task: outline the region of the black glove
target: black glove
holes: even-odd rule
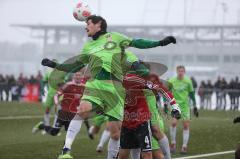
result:
[[[171,115],[172,117],[177,119],[178,121],[181,117],[181,110],[179,108],[178,104],[174,104],[173,106],[172,104],[172,108]]]
[[[194,107],[193,112],[193,113],[195,116],[196,117],[200,116],[199,115],[199,113],[197,107]]]
[[[236,117],[233,121],[234,124],[240,122],[240,116],[238,117]]]
[[[57,63],[46,58],[44,58],[41,62],[41,63],[43,66],[47,66],[53,68],[55,68],[57,65]]]
[[[159,41],[159,45],[161,46],[165,46],[171,43],[176,44],[176,40],[175,37],[172,36],[168,36],[163,39],[164,40]]]

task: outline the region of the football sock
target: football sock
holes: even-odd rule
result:
[[[59,116],[55,114],[53,122],[53,126],[51,127],[56,127],[58,125],[56,125],[58,117]]]
[[[87,129],[88,131],[90,127],[88,120],[84,120],[84,123]]]
[[[71,148],[71,146],[77,134],[79,133],[83,120],[77,119],[78,120],[74,119],[72,120],[71,121],[69,127],[67,131],[65,142],[64,148],[72,149]]]
[[[93,134],[94,126],[91,126],[88,131],[90,133],[88,134]]]
[[[189,138],[189,129],[185,130],[183,130],[183,147],[187,147],[188,142]]]
[[[170,149],[169,144],[168,138],[167,138],[165,134],[164,136],[159,142],[159,144],[164,156],[164,159],[171,159]]]
[[[98,147],[103,147],[106,142],[110,137],[110,132],[108,130],[104,130],[102,134],[99,142]]]
[[[141,149],[131,149],[130,151],[131,159],[140,159]]]
[[[108,155],[107,159],[116,159],[118,154],[120,142],[120,140],[115,140],[111,138],[110,139],[108,145]]]
[[[46,126],[50,126],[50,113],[45,113],[44,116],[44,125]]]
[[[176,126],[174,127],[171,126],[170,128],[170,132],[171,142],[172,144],[176,144]]]

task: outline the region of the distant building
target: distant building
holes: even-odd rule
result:
[[[147,61],[153,61],[162,63],[168,66],[169,70],[166,74],[165,77],[172,76],[175,72],[175,67],[180,64],[185,65],[189,75],[194,76],[198,79],[216,78],[219,74],[229,77],[240,74],[240,69],[234,69],[236,68],[240,68],[240,25],[227,25],[223,26],[219,25],[210,25],[184,26],[180,25],[160,26],[122,26],[117,25],[113,26],[109,26],[109,31],[114,31],[119,32],[131,37],[138,38],[161,39],[165,36],[170,35],[176,36],[178,44],[165,47],[161,47],[145,50],[135,49],[131,49],[138,55],[140,59]],[[14,27],[22,27],[31,30],[33,37],[43,38],[43,57],[55,58],[62,61],[75,55],[79,54],[81,48],[83,44],[87,39],[85,32],[84,26],[66,25],[11,25]]]

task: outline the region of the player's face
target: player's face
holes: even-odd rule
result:
[[[86,31],[88,36],[89,37],[90,37],[94,36],[97,32],[101,30],[101,24],[100,23],[94,24],[91,19],[87,21]]]
[[[76,83],[80,83],[81,81],[82,76],[81,73],[75,73],[73,78]]]
[[[183,68],[178,68],[177,71],[177,75],[179,79],[183,79],[183,78],[185,74],[185,69]]]

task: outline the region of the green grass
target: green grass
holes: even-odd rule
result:
[[[13,116],[11,117],[28,116],[37,116],[42,115],[42,109],[40,104],[12,103],[0,103],[0,158],[3,159],[55,159],[60,152],[61,148],[62,148],[65,136],[65,132],[62,131],[62,135],[58,137],[54,137],[47,135],[41,135],[40,133],[34,134],[30,133],[32,128],[41,118],[25,119],[3,119],[3,117]],[[189,151],[188,155],[193,155],[216,152],[223,151],[233,150],[240,139],[240,124],[234,125],[232,123],[233,117],[238,114],[234,112],[212,111],[200,111],[200,119],[193,118],[191,124]],[[77,137],[73,145],[72,155],[76,158],[83,159],[105,159],[106,153],[100,155],[95,153],[95,148],[98,141],[98,136],[93,140],[89,140],[86,131],[85,127],[83,127],[80,134]],[[232,153],[227,155],[216,156],[205,158],[203,159],[230,159],[234,158]],[[181,125],[179,125],[178,130],[177,142],[178,142],[177,148],[179,149],[181,145],[182,137]],[[173,156],[176,157],[180,157],[179,152]],[[169,121],[165,121],[166,128]],[[167,128],[166,133],[169,134]]]

